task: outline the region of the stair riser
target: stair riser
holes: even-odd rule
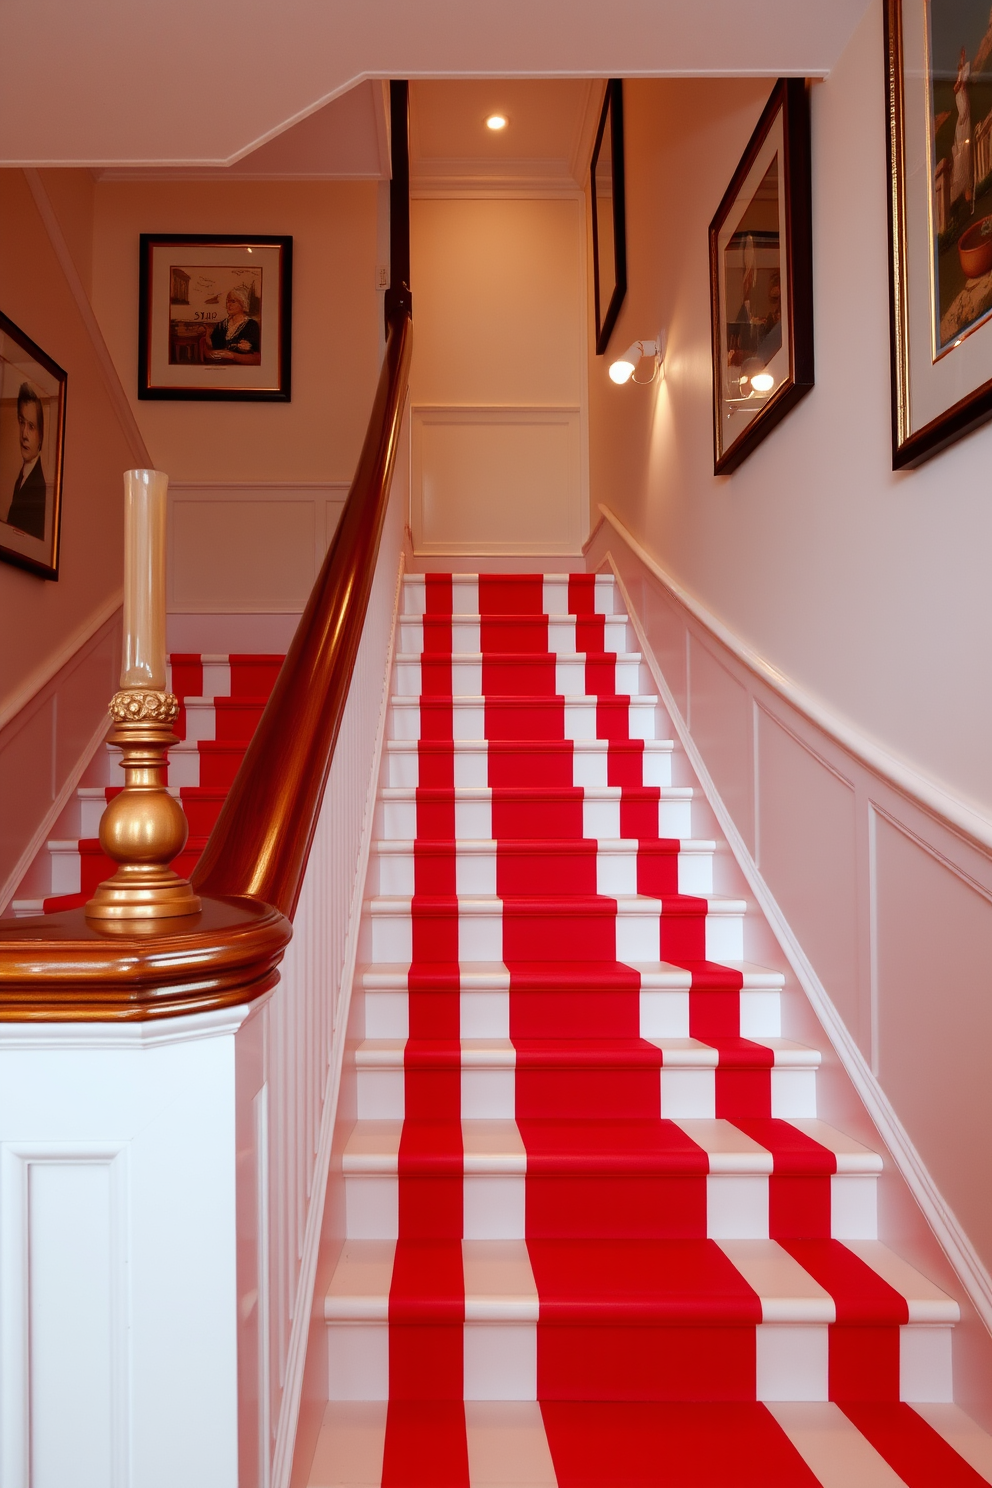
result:
[[[620,793],[606,798],[588,795],[582,799],[527,802],[501,801],[498,811],[502,836],[521,839],[550,837],[617,840],[623,837]],[[448,803],[419,803],[412,795],[406,798],[387,797],[379,805],[380,838],[393,841],[407,841],[430,836],[430,813],[434,813],[439,841],[444,817],[450,821]],[[454,839],[493,840],[493,803],[484,797],[454,800]],[[692,800],[676,793],[671,794],[662,795],[657,805],[657,835],[664,839],[692,839]],[[646,806],[654,822],[654,804],[649,802]]]
[[[452,613],[456,615],[475,616],[479,614],[479,583],[476,575],[454,575],[451,582]],[[570,613],[568,576],[544,575],[542,582],[542,606],[544,615],[566,615]],[[612,574],[597,574],[595,580],[593,613],[602,614],[624,613]],[[426,583],[417,576],[411,575],[404,580],[402,599],[402,614],[412,616],[424,615],[426,609]],[[531,586],[527,583],[528,601]]]
[[[507,737],[544,738],[548,733],[547,714],[553,710],[557,719],[563,713],[563,738],[574,740],[595,740],[598,736],[596,702],[567,700],[564,704],[522,705],[513,708],[514,727],[511,735],[507,730]],[[454,741],[479,741],[486,737],[486,711],[484,703],[456,698],[450,712]],[[390,739],[414,741],[421,737],[420,700],[396,698],[390,712]],[[624,707],[630,739],[652,740],[656,738],[655,700],[649,697],[631,699]],[[425,737],[435,736],[425,729]]]
[[[600,849],[594,865],[595,879],[588,891],[607,897],[637,895],[637,852],[604,851]],[[455,855],[456,892],[461,895],[495,895],[497,891],[497,855],[495,843],[491,851],[458,849]],[[412,896],[415,891],[416,869],[412,843],[407,851],[378,852],[370,879],[376,893],[387,896]],[[677,856],[677,891],[684,895],[706,896],[712,892],[712,853],[704,851],[683,851]],[[538,893],[542,874],[544,884],[555,881],[550,875],[570,866],[538,846],[528,867]]]
[[[765,1115],[766,1093],[770,1089],[771,1116],[784,1119],[816,1118],[816,1070],[812,1069],[775,1069],[753,1073],[755,1088],[754,1110],[739,1110],[738,1114]],[[661,1069],[659,1073],[661,1116],[675,1120],[696,1119],[713,1120],[717,1115],[717,1085],[715,1069]],[[515,1119],[518,1114],[514,1069],[474,1069],[461,1071],[461,1115],[463,1119]],[[357,1077],[359,1120],[402,1120],[405,1114],[405,1078],[403,1068],[391,1069],[359,1069]]]
[[[625,963],[659,960],[661,917],[651,901],[621,902],[619,912],[591,920],[589,914],[527,914],[478,910],[463,902],[457,917],[458,958],[464,962],[498,962],[504,960],[504,923],[515,960],[560,961],[571,944],[579,955],[592,943],[604,959],[615,959]],[[387,901],[373,901],[371,919],[371,952],[373,961],[409,963],[412,959],[413,929],[409,908],[396,908]],[[710,912],[705,918],[705,958],[714,961],[743,960],[743,914]],[[456,916],[439,911],[431,915],[438,934],[448,939],[446,927]],[[425,920],[418,923],[426,947],[431,932]],[[446,959],[438,954],[428,959]]]
[[[600,748],[576,750],[569,762],[565,783],[581,787],[605,787],[609,785],[609,756],[606,744],[601,742]],[[489,788],[492,784],[490,761],[485,748],[467,748],[464,742],[453,749],[453,783],[456,788]],[[391,749],[387,755],[387,787],[416,788],[421,784],[421,763],[415,748],[401,750]],[[648,786],[667,787],[671,785],[671,749],[645,749],[640,765],[639,783]],[[523,748],[518,755],[520,778],[524,781],[539,781],[545,761],[542,757]]]
[[[609,1037],[615,1029],[602,994],[583,994],[564,987],[560,992],[536,994],[516,991],[515,998],[540,999],[547,1027],[533,1011],[528,1011],[527,1024],[535,1037],[557,1037],[561,1032],[563,1008],[567,1006],[573,1026],[581,1027],[586,1037]],[[690,992],[642,990],[640,994],[640,1035],[645,1038],[681,1039],[690,1037]],[[509,1039],[509,993],[500,990],[462,990],[460,997],[460,1037],[465,1038]],[[372,1039],[405,1039],[409,1037],[409,1002],[406,990],[385,991],[366,990],[364,994],[364,1037]],[[741,1037],[756,1039],[781,1037],[781,993],[776,990],[761,991],[745,990],[739,993]],[[597,1015],[602,1017],[602,1027],[597,1025]]]
[[[553,664],[547,660],[524,657],[510,662],[494,661],[487,664],[484,680],[482,659],[463,659],[456,655],[449,663],[446,658],[438,667],[425,666],[433,684],[430,690],[447,690],[449,667],[451,693],[456,697],[535,695],[540,697],[585,695],[589,689],[585,657],[558,658]],[[650,685],[647,669],[637,660],[618,660],[614,662],[598,663],[595,671],[597,692],[631,695],[646,691]],[[423,668],[420,660],[409,656],[398,656],[394,672],[395,695],[418,699],[423,691]],[[443,671],[444,681],[438,675]]]
[[[531,1400],[542,1399],[600,1399],[823,1401],[829,1399],[829,1327],[825,1324],[760,1324],[755,1327],[696,1330],[645,1326],[636,1328],[537,1327],[536,1322],[465,1322],[463,1399],[468,1400]],[[327,1324],[329,1395],[330,1400],[385,1400],[389,1398],[389,1324],[382,1322]],[[951,1328],[909,1325],[900,1328],[900,1397],[907,1401],[951,1401]],[[705,1331],[705,1339],[686,1336]]]
[[[400,616],[397,637],[397,652],[402,655],[419,656],[423,653],[425,628],[434,651],[436,644],[443,653],[449,645],[452,653],[476,654],[481,652],[481,624],[479,618],[457,617],[451,621],[441,618],[425,627],[422,617]],[[544,640],[548,651],[553,654],[573,654],[582,649],[576,642],[576,622],[574,618],[553,617],[544,622],[537,621],[533,628],[535,640]],[[626,618],[622,616],[604,618],[602,648],[604,652],[622,653],[631,649]],[[519,650],[514,632],[519,632],[519,622],[510,619],[504,627],[493,621],[487,621],[487,639],[491,638],[491,650]],[[513,638],[501,645],[500,638],[504,631]]]
[[[706,1237],[717,1240],[771,1239],[769,1220],[769,1178],[762,1174],[710,1174],[702,1178],[637,1178],[622,1180],[585,1175],[579,1180],[531,1179],[532,1222],[526,1224],[527,1180],[522,1173],[467,1174],[463,1180],[463,1239],[487,1241],[539,1238],[622,1238],[635,1233],[643,1237],[675,1239]],[[345,1174],[347,1239],[352,1240],[394,1240],[398,1238],[398,1179],[393,1174]],[[840,1240],[873,1240],[877,1238],[877,1176],[835,1174],[826,1179],[830,1188],[830,1237]],[[570,1201],[581,1186],[582,1212],[589,1216],[584,1229],[561,1217],[563,1203],[574,1214]],[[689,1225],[686,1215],[695,1210],[697,1223]],[[645,1202],[647,1182],[650,1190],[650,1206]]]

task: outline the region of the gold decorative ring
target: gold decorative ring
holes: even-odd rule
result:
[[[117,723],[147,721],[170,723],[178,716],[179,704],[175,695],[149,689],[141,689],[132,691],[121,691],[115,694],[109,706],[110,715]]]

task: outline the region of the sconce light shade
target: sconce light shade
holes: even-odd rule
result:
[[[637,340],[628,347],[620,357],[611,363],[608,370],[610,378],[620,386],[633,379],[636,383],[653,382],[664,366],[665,332],[660,332],[654,339]],[[649,379],[638,379],[633,376],[640,361],[646,358],[653,359],[655,366]]]

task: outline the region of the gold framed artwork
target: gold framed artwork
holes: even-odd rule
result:
[[[809,392],[814,382],[813,333],[811,168],[808,93],[804,79],[778,80],[709,228],[714,416],[714,474],[725,474],[736,468],[797,402]]]
[[[58,579],[67,373],[7,317],[0,312],[0,559],[50,580]]]
[[[915,466],[992,416],[992,22],[988,0],[886,0],[886,39],[890,189],[890,291],[892,392],[892,462],[895,469]]]
[[[142,234],[140,240],[139,324],[139,397],[145,399],[251,401],[290,401],[291,392],[292,237],[265,236]]]

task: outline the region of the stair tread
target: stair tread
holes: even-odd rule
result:
[[[581,986],[600,988],[614,985],[617,965],[624,971],[636,971],[641,977],[641,990],[688,991],[692,982],[692,972],[687,967],[661,962],[606,963],[601,969],[594,963],[585,961],[576,963],[558,962],[552,970],[544,963],[534,963],[533,975],[544,984],[570,992]],[[504,962],[461,962],[460,975],[462,990],[508,990],[511,973]],[[410,962],[373,962],[357,968],[365,989],[400,990],[407,993]],[[781,990],[786,980],[782,973],[744,961],[725,960],[720,965],[742,976],[744,990]],[[435,973],[447,981],[451,968],[449,963],[437,963]],[[431,963],[418,962],[418,971],[425,977],[430,977]]]
[[[654,1119],[618,1118],[594,1121],[526,1118],[527,1133],[542,1133],[541,1164],[543,1172],[558,1152],[560,1166],[574,1172],[580,1165],[581,1137],[589,1143],[587,1171],[602,1171],[598,1153],[608,1148],[617,1172],[645,1156],[645,1137],[653,1137],[659,1124]],[[780,1158],[729,1120],[680,1119],[669,1124],[678,1128],[705,1153],[708,1173],[761,1174],[787,1170],[791,1174],[824,1170],[810,1159],[803,1163]],[[521,1174],[527,1172],[527,1149],[518,1122],[510,1119],[461,1119],[460,1126],[465,1174]],[[353,1128],[342,1154],[343,1169],[346,1174],[396,1174],[404,1120],[360,1120]],[[882,1158],[852,1138],[815,1119],[788,1122],[834,1155],[836,1172],[846,1174],[876,1174],[882,1171]],[[431,1169],[430,1158],[404,1159],[404,1172]],[[435,1123],[419,1122],[407,1120],[425,1134]],[[412,1150],[423,1154],[426,1145],[418,1140]]]
[[[820,1482],[839,1488],[896,1488],[903,1482],[840,1406],[830,1402],[601,1402],[465,1401],[464,1434],[471,1488],[558,1488],[552,1445],[565,1456],[564,1470],[584,1474],[587,1483],[653,1483],[658,1462],[692,1463],[713,1482],[734,1483],[737,1488],[767,1488],[782,1462],[782,1481],[795,1481],[796,1453]],[[427,1424],[442,1436],[451,1429],[449,1402],[410,1400],[388,1404],[384,1401],[331,1402],[325,1407],[307,1488],[378,1488],[382,1480],[387,1410],[416,1430]],[[986,1481],[992,1482],[992,1438],[956,1405],[895,1403],[873,1407],[874,1419],[892,1436],[920,1417]]]
[[[753,1067],[746,1058],[723,1059],[717,1047],[695,1038],[644,1038],[624,1040],[584,1039],[557,1040],[461,1038],[460,1043],[460,1068],[633,1068],[647,1064],[680,1068],[715,1068],[728,1062],[737,1068]],[[406,1067],[409,1055],[415,1055],[418,1067],[451,1067],[451,1044],[419,1039],[364,1039],[355,1050],[355,1065],[360,1069],[389,1069]],[[743,1042],[773,1052],[775,1067],[811,1068],[821,1064],[819,1051],[782,1038],[760,1038]],[[648,1054],[653,1048],[663,1055],[661,1062]],[[755,1067],[767,1067],[764,1060]]]
[[[427,1258],[460,1248],[463,1268],[466,1321],[522,1322],[636,1318],[642,1322],[752,1325],[761,1322],[830,1324],[838,1314],[832,1295],[791,1252],[774,1240],[565,1239],[545,1240],[422,1240],[402,1242]],[[960,1311],[955,1301],[879,1241],[809,1241],[791,1243],[809,1262],[850,1251],[887,1285],[847,1303],[847,1321],[865,1326],[895,1321],[928,1325],[956,1323]],[[326,1322],[397,1320],[397,1299],[390,1295],[396,1240],[347,1240],[323,1300]],[[449,1297],[424,1293],[417,1299],[416,1314],[424,1321],[450,1317]],[[533,1270],[536,1263],[539,1275],[557,1275],[554,1291],[540,1289]]]

